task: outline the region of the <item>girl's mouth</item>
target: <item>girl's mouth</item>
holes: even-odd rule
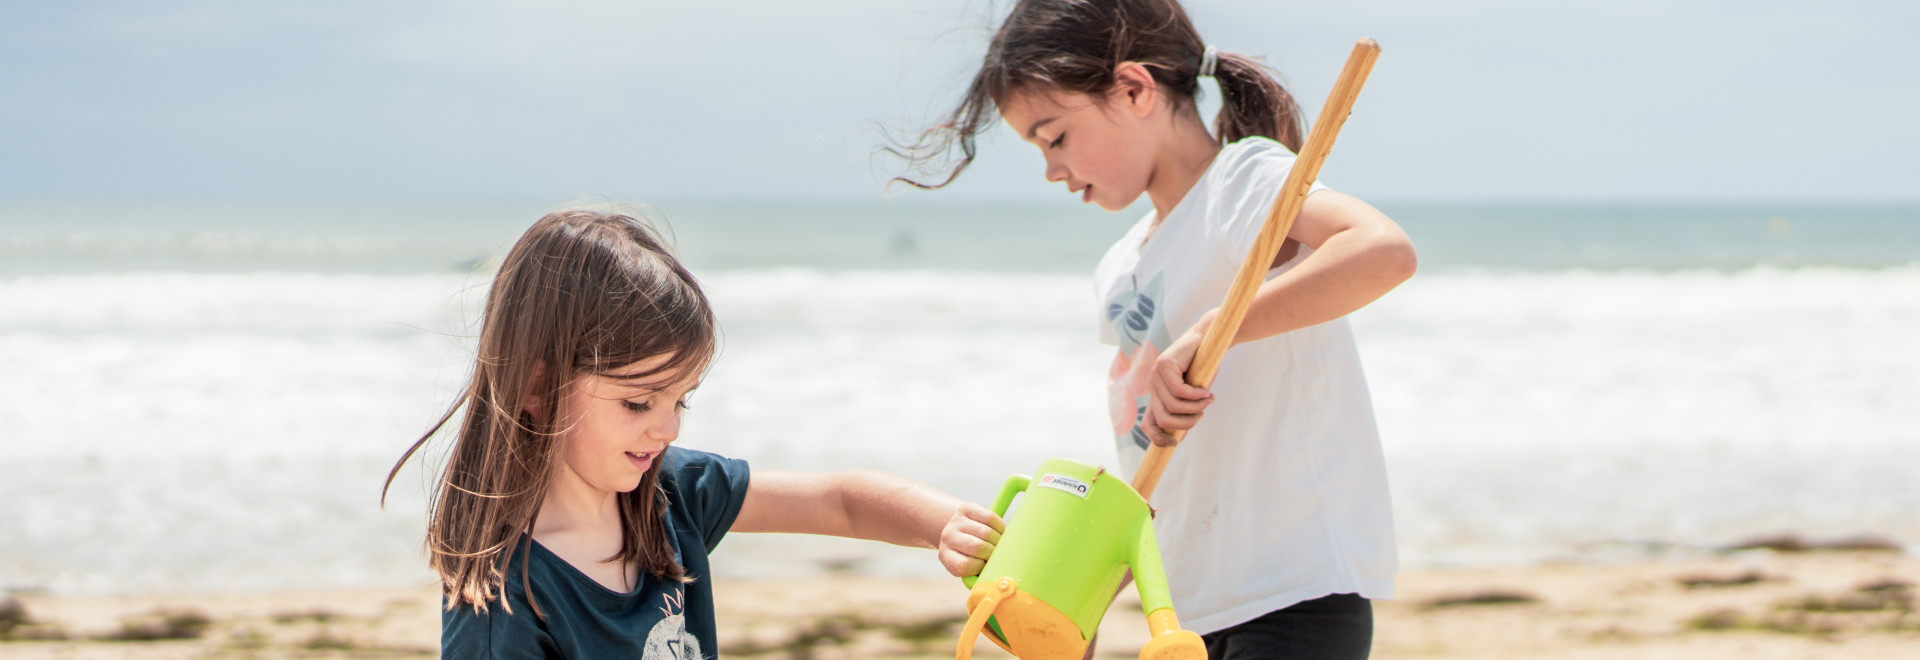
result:
[[[1083,203],[1088,203],[1091,199],[1091,185],[1087,185],[1082,191]]]
[[[657,456],[658,452],[626,452],[625,455],[634,466],[643,470],[647,469],[651,464],[654,457]]]

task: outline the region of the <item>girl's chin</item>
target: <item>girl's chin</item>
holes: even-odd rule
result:
[[[1117,212],[1125,210],[1133,205],[1144,192],[1138,193],[1124,199],[1119,199],[1110,194],[1112,190],[1102,190],[1100,195],[1094,196],[1096,189],[1090,186],[1083,201],[1085,203],[1091,203],[1108,212]]]
[[[631,456],[627,456],[628,465],[604,476],[609,477],[603,484],[610,487],[611,491],[624,493],[636,490],[644,480],[647,472],[652,467],[653,459],[643,459],[637,460]]]

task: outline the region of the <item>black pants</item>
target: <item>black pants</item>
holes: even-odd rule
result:
[[[1206,645],[1209,660],[1236,660],[1275,659],[1298,660],[1364,660],[1369,657],[1373,628],[1373,616],[1371,602],[1355,594],[1337,594],[1299,603],[1234,626],[1202,636]]]

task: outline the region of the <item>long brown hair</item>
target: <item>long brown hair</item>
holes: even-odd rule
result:
[[[716,351],[716,326],[707,300],[695,281],[647,224],[628,214],[569,209],[544,216],[526,231],[503,260],[486,301],[472,377],[467,388],[395,464],[382,490],[382,501],[401,467],[455,416],[464,414],[429,510],[426,544],[431,568],[441,576],[448,610],[466,603],[484,613],[489,602],[504,595],[505,571],[513,554],[530,552],[531,533],[559,456],[560,402],[575,377],[601,374],[665,354],[673,357],[649,372],[618,376],[630,380],[704,368]],[[674,560],[663,522],[665,500],[657,475],[661,461],[655,461],[635,490],[618,497],[625,539],[615,560],[634,565],[656,578],[685,580],[684,569]],[[530,414],[524,409],[530,400],[543,414]],[[525,570],[520,577],[534,603]]]
[[[960,103],[942,122],[920,133],[915,142],[890,146],[886,150],[906,160],[911,171],[930,177],[927,181],[903,175],[894,179],[921,188],[940,188],[952,182],[976,157],[976,138],[999,118],[996,107],[1012,93],[1027,88],[1074,92],[1100,99],[1115,85],[1115,68],[1123,62],[1141,62],[1178,109],[1193,105],[1200,90],[1198,75],[1206,46],[1182,7],[1176,0],[1020,0],[990,42],[984,61]],[[1217,140],[1223,145],[1251,136],[1268,136],[1298,153],[1303,135],[1301,111],[1291,95],[1257,59],[1244,55],[1219,51],[1215,74],[1223,100],[1215,121]]]

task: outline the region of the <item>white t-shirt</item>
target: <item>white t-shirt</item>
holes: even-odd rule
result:
[[[1385,467],[1367,387],[1349,323],[1343,318],[1230,348],[1212,385],[1215,400],[1177,449],[1155,492],[1155,528],[1175,606],[1185,628],[1203,634],[1232,626],[1296,603],[1336,593],[1355,593],[1370,599],[1392,598],[1397,562]],[[1136,427],[1148,399],[1151,365],[1169,343],[1221,302],[1258,235],[1295,158],[1285,147],[1265,138],[1249,138],[1223,147],[1207,171],[1147,240],[1152,212],[1109,250],[1095,272],[1103,342],[1120,347],[1109,375],[1109,403],[1121,469],[1130,476],[1144,458],[1148,442]],[[1296,257],[1268,273],[1269,279],[1294,267],[1312,251],[1302,244]]]

